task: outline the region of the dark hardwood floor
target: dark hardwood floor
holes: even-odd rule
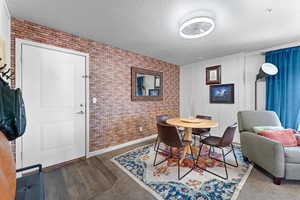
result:
[[[109,160],[114,156],[130,150],[142,144],[139,144],[119,150],[94,157],[88,158],[90,159],[80,161],[61,167],[54,169],[46,169],[44,176],[46,200],[111,200],[119,199],[146,200],[154,199],[153,196],[140,187],[137,183],[128,176],[113,163]],[[145,144],[150,142],[146,142]]]
[[[109,160],[115,156],[140,146],[154,141],[147,142],[135,145],[84,160],[55,169],[46,169],[44,178],[46,195],[46,200],[151,200],[155,198],[150,193],[146,191],[125,173]],[[259,170],[254,168],[246,182],[237,200],[283,200],[300,200],[300,195],[299,191],[300,185],[300,181],[286,181],[281,185],[279,186],[272,183],[272,179]]]

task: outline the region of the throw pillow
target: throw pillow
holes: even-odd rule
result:
[[[285,129],[281,130],[272,130],[259,132],[258,135],[260,135],[279,142],[284,145],[282,146],[288,147],[297,146],[298,144],[297,140],[295,135],[294,135],[295,133],[293,129]]]

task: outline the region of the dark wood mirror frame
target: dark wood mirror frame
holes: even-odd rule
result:
[[[158,101],[163,100],[163,72],[153,71],[140,68],[132,67],[131,70],[131,100],[134,101]],[[161,77],[160,78],[160,92],[159,96],[136,96],[136,78],[138,73],[141,74],[157,76]]]

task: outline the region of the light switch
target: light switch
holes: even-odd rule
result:
[[[94,97],[92,99],[93,104],[96,104],[97,103],[97,99],[98,98]]]

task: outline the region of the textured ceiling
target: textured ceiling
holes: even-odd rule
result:
[[[256,50],[294,41],[300,40],[300,0],[294,0],[172,0],[60,0],[6,0],[12,15],[19,18],[91,39],[123,49],[135,52],[176,64],[188,64],[204,59],[236,53]],[[197,10],[212,11],[216,17],[216,28],[211,34],[202,38],[189,40],[180,37],[178,31],[179,27],[178,22],[187,14]],[[272,8],[272,12],[268,12],[267,8]]]

